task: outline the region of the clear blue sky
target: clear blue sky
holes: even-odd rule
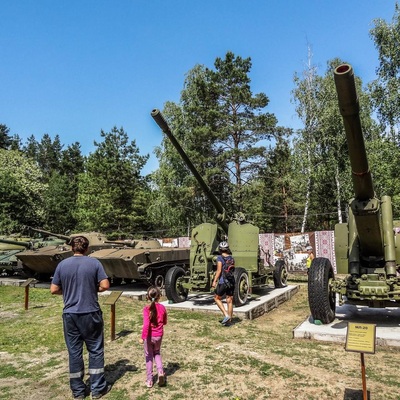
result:
[[[374,19],[381,18],[391,23],[395,8],[395,0],[349,0],[345,1],[311,0],[114,0],[0,0],[1,17],[0,32],[0,123],[9,126],[12,135],[17,134],[25,141],[32,133],[39,141],[46,132],[53,137],[57,134],[65,145],[78,141],[85,156],[94,150],[93,140],[101,141],[100,130],[109,131],[115,126],[124,128],[131,140],[135,140],[141,154],[150,154],[151,158],[142,173],[147,173],[157,168],[157,162],[152,150],[161,143],[162,133],[149,114],[153,108],[162,108],[166,101],[179,101],[186,73],[198,63],[212,68],[217,57],[223,58],[228,50],[243,58],[251,57],[253,66],[250,74],[253,93],[265,92],[271,101],[266,111],[275,113],[280,125],[296,128],[300,127],[290,100],[294,74],[303,72],[307,58],[307,45],[312,47],[313,63],[319,67],[318,73],[325,74],[327,60],[338,57],[351,63],[365,84],[374,79],[378,63],[377,52],[369,35]]]

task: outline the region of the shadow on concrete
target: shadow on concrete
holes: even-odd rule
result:
[[[346,326],[348,321],[354,322],[371,323],[376,324],[377,327],[387,327],[400,326],[399,322],[400,320],[400,307],[386,308],[373,308],[365,306],[361,306],[346,304],[337,308],[336,313],[336,319],[332,325],[332,328],[340,329]]]

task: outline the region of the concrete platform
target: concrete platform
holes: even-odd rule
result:
[[[243,306],[234,308],[234,315],[242,319],[254,319],[276,308],[289,299],[298,292],[300,286],[286,286],[288,287],[278,289],[272,288],[265,289],[252,296],[248,303]],[[170,303],[167,301],[163,302],[167,309],[171,309],[191,311],[201,311],[215,313],[221,313],[217,306],[213,300],[213,295],[209,294],[204,294],[200,295],[189,295],[189,299],[187,301],[180,303]]]
[[[299,289],[299,285],[290,285],[286,287],[278,289],[271,287],[258,291],[251,296],[247,304],[241,307],[235,307],[234,312],[235,316],[243,319],[254,319],[278,307],[297,293]],[[187,301],[180,303],[170,303],[166,301],[163,302],[167,309],[173,309],[191,311],[199,311],[215,313],[220,313],[220,311],[214,302],[212,294],[203,294],[199,295],[190,295]],[[99,294],[99,296],[108,296],[115,291],[122,291],[122,296],[142,300],[146,300],[147,286],[140,283],[130,283],[122,285],[113,286],[108,290]],[[5,285],[22,286],[27,280],[17,277],[0,277],[0,285]],[[42,282],[34,281],[28,286],[38,288],[49,289],[51,282]]]
[[[319,341],[336,342],[345,344],[346,340],[348,322],[355,322],[376,324],[376,346],[400,346],[400,308],[395,307],[391,308],[370,308],[365,306],[345,305],[336,307],[336,318],[331,324],[323,325],[315,325],[311,316],[293,330],[293,338],[302,339],[311,339]]]

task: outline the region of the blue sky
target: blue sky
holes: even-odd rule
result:
[[[157,168],[157,161],[153,153],[154,147],[161,144],[162,133],[149,114],[153,108],[162,108],[166,101],[179,101],[186,73],[198,63],[212,68],[217,57],[223,58],[228,50],[243,58],[251,57],[253,66],[250,74],[253,93],[265,92],[271,101],[266,110],[275,114],[280,125],[296,128],[300,127],[291,100],[294,72],[301,74],[307,60],[307,47],[311,46],[314,64],[318,66],[318,74],[324,74],[328,60],[338,57],[352,64],[356,74],[362,78],[365,84],[374,79],[378,61],[377,52],[369,35],[374,19],[381,18],[391,23],[395,9],[396,0],[349,0],[345,2],[316,0],[162,0],[0,0],[2,21],[0,25],[0,123],[9,126],[12,135],[17,134],[25,141],[32,133],[39,141],[45,133],[53,137],[58,134],[64,145],[79,141],[84,156],[95,150],[94,141],[100,141],[100,130],[109,131],[115,126],[124,128],[131,140],[135,140],[141,154],[149,153],[151,157],[142,173],[147,173]]]

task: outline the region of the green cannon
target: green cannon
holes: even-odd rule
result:
[[[174,146],[198,182],[207,197],[217,212],[216,223],[203,223],[193,228],[191,234],[190,259],[190,268],[186,271],[180,267],[171,268],[168,272],[165,279],[165,288],[168,299],[174,302],[186,301],[189,291],[196,294],[210,292],[212,282],[216,269],[216,254],[218,254],[218,244],[227,237],[235,260],[235,279],[236,283],[234,295],[234,306],[240,306],[246,303],[249,295],[253,290],[272,285],[278,288],[285,287],[287,279],[287,272],[284,260],[279,260],[273,265],[265,265],[260,255],[259,240],[259,228],[248,222],[242,213],[229,217],[224,207],[206,183],[172,133],[167,123],[159,110],[155,108],[151,113],[152,117]]]
[[[310,267],[308,279],[308,293],[310,310],[313,318],[325,324],[332,322],[335,318],[336,294],[338,294],[339,305],[346,303],[378,308],[400,306],[400,279],[398,275],[400,262],[400,246],[396,246],[396,236],[394,230],[391,198],[383,195],[381,199],[376,198],[366,152],[359,113],[359,104],[355,84],[353,69],[349,64],[342,64],[335,69],[334,76],[340,112],[343,119],[351,164],[354,198],[350,200],[348,222],[335,225],[335,252],[338,275],[345,275],[341,278],[335,277],[334,271],[329,260],[325,258],[315,258]]]

